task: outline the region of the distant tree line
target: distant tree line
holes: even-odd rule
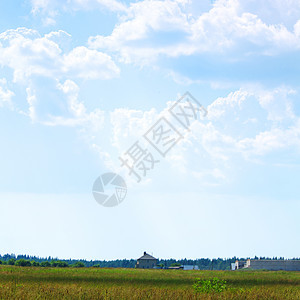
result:
[[[8,265],[27,266],[50,267],[91,267],[114,268],[134,268],[137,261],[132,259],[130,260],[125,259],[121,260],[116,260],[110,261],[102,260],[104,261],[96,260],[87,260],[65,259],[60,259],[51,257],[43,258],[35,256],[24,255],[7,254],[3,255],[0,255],[0,264]]]
[[[134,268],[136,264],[136,260],[132,259],[112,260],[108,261],[104,260],[85,260],[65,259],[61,260],[53,257],[44,258],[33,256],[23,255],[5,254],[4,256],[0,255],[0,265],[13,265],[25,267],[31,266],[38,267],[57,267],[61,268],[70,267],[90,267],[113,268]],[[200,270],[230,270],[231,263],[233,263],[237,260],[245,260],[249,258],[240,258],[234,257],[232,258],[218,258],[214,259],[204,258],[192,260],[193,259],[158,259],[158,265],[162,268],[167,268],[171,266],[190,265],[198,266]],[[255,256],[254,259],[284,260],[284,257],[259,257]],[[300,258],[292,258],[296,260]]]

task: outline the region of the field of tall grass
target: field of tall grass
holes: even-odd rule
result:
[[[0,299],[300,299],[300,272],[268,271],[203,271],[161,270],[119,269],[89,268],[46,268],[32,267],[0,266]],[[196,292],[193,287],[196,280],[207,281],[216,278],[226,282],[226,288],[221,292]]]

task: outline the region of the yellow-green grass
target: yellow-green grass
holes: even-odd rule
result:
[[[84,268],[52,268],[30,267],[0,266],[0,299],[300,299],[300,272],[242,271],[199,271],[118,269]],[[216,277],[227,281],[227,290],[219,294],[195,294],[193,290],[193,284],[196,278],[211,279]]]

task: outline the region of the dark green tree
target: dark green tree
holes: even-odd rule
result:
[[[79,261],[74,264],[72,266],[77,268],[80,267],[85,267],[85,264],[82,262]]]
[[[67,263],[63,261],[52,261],[51,264],[52,267],[62,267],[60,268],[64,267],[68,267],[69,266],[68,263]]]
[[[20,259],[16,261],[15,264],[16,266],[20,266],[24,267],[31,266],[31,262],[28,260],[22,259]]]
[[[44,262],[41,262],[41,267],[50,267],[51,266],[50,262],[46,261],[42,261]]]
[[[16,259],[12,258],[8,260],[8,265],[15,265],[15,263]]]

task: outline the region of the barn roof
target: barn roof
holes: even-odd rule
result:
[[[152,260],[150,259],[154,260],[158,260],[156,258],[150,255],[145,252],[144,251],[144,255],[139,258],[138,260],[144,260],[142,259]]]

